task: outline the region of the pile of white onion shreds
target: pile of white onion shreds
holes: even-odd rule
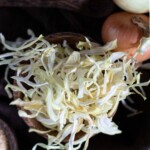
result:
[[[43,38],[42,34],[38,37],[33,37],[18,47],[8,45],[8,44],[3,35],[1,33],[0,38],[1,42],[7,51],[8,52],[0,55],[0,65],[8,65],[5,77],[8,83],[6,89],[6,90],[11,98],[11,91],[20,91],[24,96],[13,101],[11,104],[21,106],[25,111],[19,109],[19,114],[21,117],[34,118],[38,120],[48,130],[44,131],[40,131],[35,129],[30,129],[30,131],[47,135],[48,139],[48,144],[38,143],[32,148],[34,150],[39,146],[49,150],[55,149],[74,150],[80,149],[81,145],[85,142],[84,146],[84,150],[86,150],[88,146],[90,138],[96,134],[101,133],[112,135],[121,133],[116,124],[111,120],[116,110],[119,102],[125,99],[129,95],[135,92],[143,96],[135,87],[146,86],[150,82],[140,83],[140,74],[136,70],[134,58],[127,60],[127,54],[123,52],[111,52],[116,46],[116,41],[113,41],[104,46],[101,46],[95,43],[91,42],[86,38],[86,42],[78,41],[80,42],[75,44],[79,51],[71,49],[65,40],[62,45],[50,43]],[[8,68],[16,72],[15,76],[10,77],[16,81],[17,85],[11,84],[7,78]],[[76,134],[82,131],[84,133],[82,137],[76,140]],[[64,143],[64,139],[69,136],[68,142]],[[54,131],[58,131],[57,135],[50,134]]]

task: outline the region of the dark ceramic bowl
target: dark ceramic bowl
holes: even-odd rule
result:
[[[3,142],[6,147],[6,150],[18,150],[18,146],[16,138],[13,131],[12,130],[1,118],[0,121],[0,129],[2,132],[0,133],[4,134],[1,136],[5,137],[3,139],[5,140],[0,142]]]

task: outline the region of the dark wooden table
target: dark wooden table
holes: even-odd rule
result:
[[[112,0],[33,0],[35,1],[27,0],[1,0],[0,2],[0,6],[3,7],[35,7],[52,8],[62,8],[68,10],[69,10],[83,14],[88,16],[97,17],[105,16],[112,12],[114,7],[114,2],[113,4]]]

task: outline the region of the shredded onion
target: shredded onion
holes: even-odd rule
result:
[[[96,134],[101,133],[112,135],[121,133],[116,124],[111,120],[116,110],[119,102],[124,100],[127,96],[132,94],[131,90],[134,90],[137,94],[143,95],[135,88],[138,86],[145,86],[149,84],[149,82],[143,83],[139,83],[139,79],[140,73],[136,71],[135,62],[134,57],[128,60],[126,52],[113,52],[111,51],[117,47],[116,40],[110,42],[104,46],[100,46],[97,44],[91,42],[86,38],[86,42],[80,41],[77,44],[78,52],[69,48],[67,41],[66,41],[61,45],[47,42],[41,34],[39,37],[33,37],[29,40],[18,47],[8,45],[2,33],[0,36],[1,42],[8,51],[4,54],[0,55],[0,65],[7,64],[10,69],[16,71],[16,75],[12,77],[18,85],[14,85],[8,82],[6,89],[10,96],[10,90],[22,92],[23,96],[15,100],[10,104],[19,106],[24,109],[19,111],[20,117],[34,118],[40,122],[43,126],[47,128],[47,131],[42,131],[35,129],[30,129],[30,132],[34,132],[47,135],[48,139],[48,144],[38,143],[32,148],[35,150],[38,146],[47,149],[55,149],[76,150],[80,148],[81,144],[85,142],[84,150],[87,149],[89,143],[89,139]],[[77,133],[84,132],[84,135],[78,139],[75,138]],[[68,136],[70,136],[68,142],[64,144],[63,141]],[[50,133],[56,130],[58,134],[54,135]],[[29,62],[24,64],[23,61]],[[24,86],[24,83],[29,86]]]

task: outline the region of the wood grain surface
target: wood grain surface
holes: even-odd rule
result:
[[[77,12],[90,16],[97,17],[105,16],[109,14],[113,11],[114,5],[112,1],[113,0],[31,0],[1,0],[0,3],[0,7],[48,7],[61,8]]]

